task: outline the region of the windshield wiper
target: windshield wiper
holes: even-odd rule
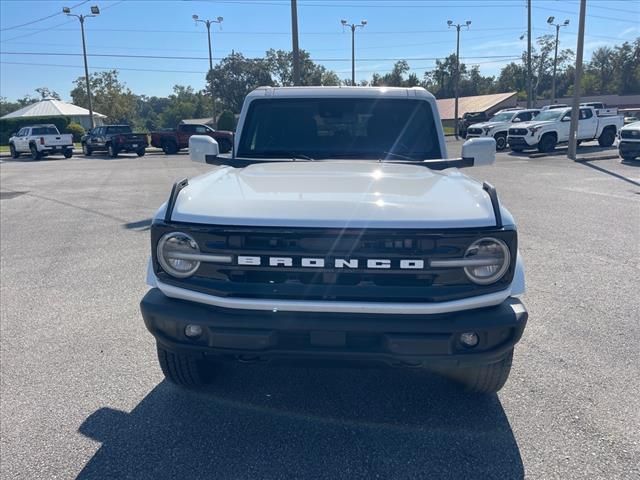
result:
[[[266,159],[264,160],[273,159],[289,159],[292,161],[297,161],[301,160],[308,161],[315,161],[315,159],[307,155],[292,151],[267,151],[263,152],[253,152],[252,156],[245,158]]]
[[[392,156],[405,160],[418,162],[422,160],[412,158],[411,157],[404,155],[393,152],[385,151],[384,150],[383,155],[388,156]],[[388,160],[385,158],[380,158],[379,161],[383,161]]]

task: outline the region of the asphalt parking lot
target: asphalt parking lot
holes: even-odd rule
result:
[[[186,154],[107,157],[14,161],[4,158],[0,168],[1,321],[0,326],[1,406],[0,477],[9,479],[197,478],[236,479],[278,478],[625,479],[640,478],[640,348],[640,299],[640,164],[624,164],[593,147],[590,161],[575,163],[560,155],[537,158],[499,153],[496,165],[466,171],[474,177],[490,181],[518,221],[520,248],[527,270],[529,325],[516,351],[511,379],[497,396],[466,396],[446,381],[419,370],[398,370],[272,367],[230,364],[219,371],[215,385],[203,393],[185,392],[164,381],[156,360],[154,343],[143,324],[137,304],[146,290],[144,275],[149,247],[148,228],[151,216],[168,195],[173,180],[207,171],[210,166],[191,164]],[[451,142],[451,155],[458,153],[461,142]]]

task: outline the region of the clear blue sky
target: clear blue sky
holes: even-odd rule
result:
[[[268,48],[291,49],[290,1],[286,0],[108,0],[47,0],[0,0],[0,95],[12,100],[30,93],[37,87],[47,86],[68,100],[73,80],[83,74],[82,57],[50,53],[81,54],[79,21],[60,14],[62,6],[74,7],[73,13],[88,13],[91,5],[99,5],[103,13],[86,21],[87,45],[89,54],[112,55],[89,57],[90,71],[119,68],[121,79],[137,94],[168,96],[174,84],[190,85],[198,89],[203,87],[208,63],[206,28],[201,24],[195,26],[190,16],[197,14],[202,18],[224,17],[222,29],[212,27],[214,57],[219,58],[235,50],[249,56],[262,56]],[[369,78],[374,71],[382,73],[391,69],[395,59],[405,58],[420,77],[435,64],[434,58],[443,58],[455,50],[455,31],[446,29],[446,20],[458,22],[472,21],[470,29],[461,35],[461,59],[468,64],[478,64],[484,74],[494,74],[513,57],[519,57],[526,44],[518,39],[526,30],[526,0],[298,0],[300,47],[310,52],[313,58],[337,72],[341,78],[350,78],[350,32],[340,26],[341,17],[356,23],[365,18],[369,24],[356,32],[357,79]],[[598,46],[619,44],[640,36],[640,0],[587,0],[585,59]],[[546,23],[547,16],[554,15],[557,21],[570,20],[570,25],[561,30],[561,47],[576,48],[579,0],[533,0],[533,37],[554,32]],[[174,57],[170,59],[122,58],[116,55],[132,55]],[[50,15],[47,19],[20,26]]]

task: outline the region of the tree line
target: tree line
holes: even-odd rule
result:
[[[199,90],[190,86],[175,85],[170,96],[162,97],[135,94],[121,81],[117,70],[105,71],[89,75],[94,111],[107,115],[110,122],[126,122],[141,130],[149,131],[162,128],[173,127],[185,118],[203,118],[212,116],[211,91],[215,92],[218,114],[224,111],[239,114],[245,95],[258,86],[293,86],[292,52],[270,49],[263,58],[249,58],[238,52],[232,52],[206,74],[206,88]],[[640,94],[640,37],[632,42],[625,42],[619,46],[597,48],[585,66],[582,82],[583,95]],[[454,97],[455,58],[453,54],[437,62],[434,69],[425,73],[422,78],[411,72],[408,60],[401,60],[395,63],[392,70],[385,74],[374,73],[370,79],[358,85],[411,87],[423,86],[438,98]],[[517,91],[520,98],[526,98],[526,51],[520,61],[506,64],[497,76],[483,76],[478,65],[459,64],[459,95],[468,96]],[[546,35],[537,39],[532,55],[532,81],[535,99],[550,98],[552,78],[554,49],[554,36]],[[308,52],[301,50],[301,85],[350,85],[350,80],[340,79],[336,73],[312,61]],[[571,49],[563,49],[558,52],[556,83],[557,97],[570,96],[573,91],[574,66],[575,56]],[[57,93],[43,87],[36,90],[36,95],[28,95],[12,103],[0,97],[0,116],[46,97],[60,98]],[[75,80],[70,94],[73,104],[88,108],[85,80],[83,75]]]

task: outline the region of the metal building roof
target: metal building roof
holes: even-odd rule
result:
[[[500,108],[505,108],[511,106],[516,106],[517,92],[508,92],[506,93],[486,95],[463,97],[459,97],[458,115],[460,119],[467,112],[484,112],[490,110],[496,110]],[[454,120],[454,98],[438,99],[437,102],[439,112],[442,120]]]

